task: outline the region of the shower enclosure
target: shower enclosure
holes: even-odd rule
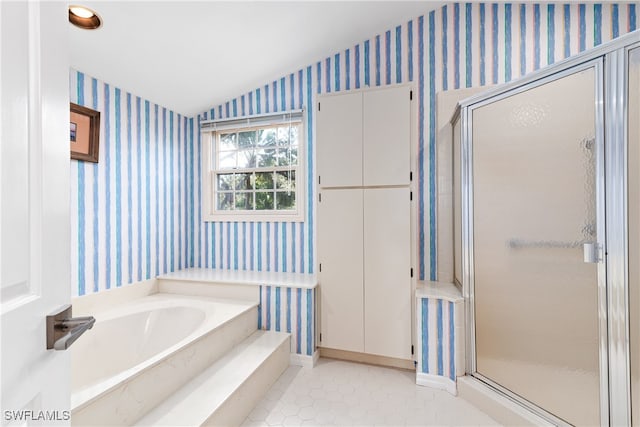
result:
[[[454,118],[454,276],[463,288],[467,311],[467,374],[556,425],[640,425],[640,106],[640,32],[635,32],[522,79],[461,102]]]

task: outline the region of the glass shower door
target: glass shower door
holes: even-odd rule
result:
[[[598,242],[604,240],[598,234],[597,176],[600,172],[601,143],[596,124],[601,97],[597,84],[601,62],[593,62],[531,84],[502,96],[471,107],[472,203],[473,282],[475,326],[475,375],[526,404],[531,404],[562,421],[576,425],[600,425],[600,355],[599,310]]]

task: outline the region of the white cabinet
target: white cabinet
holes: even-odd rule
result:
[[[394,87],[363,92],[363,132],[364,136],[363,165],[363,185],[368,186],[409,185],[410,159],[410,91],[408,87]]]
[[[412,305],[410,271],[411,267],[410,238],[410,190],[406,188],[378,188],[364,190],[364,297],[365,353],[383,355],[391,357],[407,359],[411,359],[411,309]]]
[[[388,88],[324,96],[319,98],[317,120],[317,160],[319,191],[318,206],[318,250],[320,293],[320,347],[411,360],[411,215],[410,170],[411,108],[410,89],[407,85]]]
[[[363,256],[363,189],[342,189],[323,192],[321,201],[318,205],[318,243],[318,250],[322,255],[322,268],[320,274],[326,286],[321,284],[321,319],[322,345],[331,348],[350,351],[364,352],[364,345]]]
[[[317,140],[322,142],[322,149],[317,149],[317,160],[318,174],[321,179],[318,183],[325,187],[350,186],[362,186],[362,135],[363,130],[362,121],[362,93],[351,93],[346,95],[324,97],[319,105],[317,133]],[[321,127],[320,122],[326,124]]]
[[[405,86],[323,96],[318,103],[317,120],[317,162],[319,185],[324,188],[366,186],[409,185],[410,145],[411,91]]]

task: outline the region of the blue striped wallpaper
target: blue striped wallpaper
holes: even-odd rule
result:
[[[291,353],[303,355],[312,356],[315,350],[315,289],[294,288],[264,285],[260,287],[260,302],[258,310],[258,329],[289,332],[291,336]]]
[[[187,235],[189,231],[187,218],[193,217],[193,193],[189,185],[187,164],[194,156],[191,134],[192,120],[77,71],[70,70],[70,101],[102,112],[98,164],[71,160],[71,231],[72,295],[77,296],[100,291],[152,278],[159,274],[186,267],[190,256]]]
[[[199,255],[193,263],[197,267],[267,271],[313,273],[313,201],[312,156],[308,154],[313,152],[313,131],[314,117],[307,111],[306,122],[307,144],[307,158],[303,160],[307,169],[307,199],[302,201],[305,205],[306,221],[302,222],[205,222],[201,220],[201,200],[199,191],[195,193],[198,216],[195,233],[194,252]],[[298,71],[199,115],[195,122],[223,117],[233,117],[302,108],[311,96],[311,66]],[[198,160],[193,166],[200,190],[201,165]],[[202,142],[196,127],[197,138],[196,145],[200,150]]]
[[[307,108],[306,192],[305,222],[203,222],[201,214],[201,175],[199,122],[205,119],[242,116],[312,106],[317,94],[414,81],[416,90],[418,145],[415,149],[418,166],[418,278],[436,280],[435,141],[436,130],[435,96],[438,91],[506,82],[637,28],[637,4],[456,3],[415,18],[208,110],[189,119],[73,70],[70,74],[71,100],[102,111],[100,161],[97,165],[71,161],[73,295],[81,295],[145,279],[187,266],[314,273],[315,191],[314,181],[315,113]]]
[[[455,306],[453,302],[435,298],[421,298],[418,307],[418,324],[421,340],[418,344],[418,363],[417,372],[445,377],[455,381],[456,377],[456,363],[455,334],[456,326],[463,326],[454,324],[454,312]],[[463,372],[465,367],[457,367]]]
[[[436,93],[445,90],[502,83],[609,40],[637,28],[635,4],[565,4],[454,3],[395,27],[297,71],[268,83],[199,115],[197,120],[232,117],[311,106],[317,94],[415,81],[417,91],[418,167],[418,256],[420,279],[436,280],[435,141],[436,130],[435,105]],[[315,111],[306,108],[307,127],[306,180],[307,184],[306,219],[303,223],[281,223],[269,222],[237,223],[203,222],[198,218],[195,243],[196,265],[202,267],[308,272],[314,272],[314,192]]]

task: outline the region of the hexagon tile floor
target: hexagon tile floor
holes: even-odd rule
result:
[[[455,397],[446,392],[416,385],[414,372],[322,358],[314,369],[290,366],[272,387],[245,420],[241,427],[268,426],[320,426],[329,425],[352,426],[500,426],[494,420],[463,399]]]

